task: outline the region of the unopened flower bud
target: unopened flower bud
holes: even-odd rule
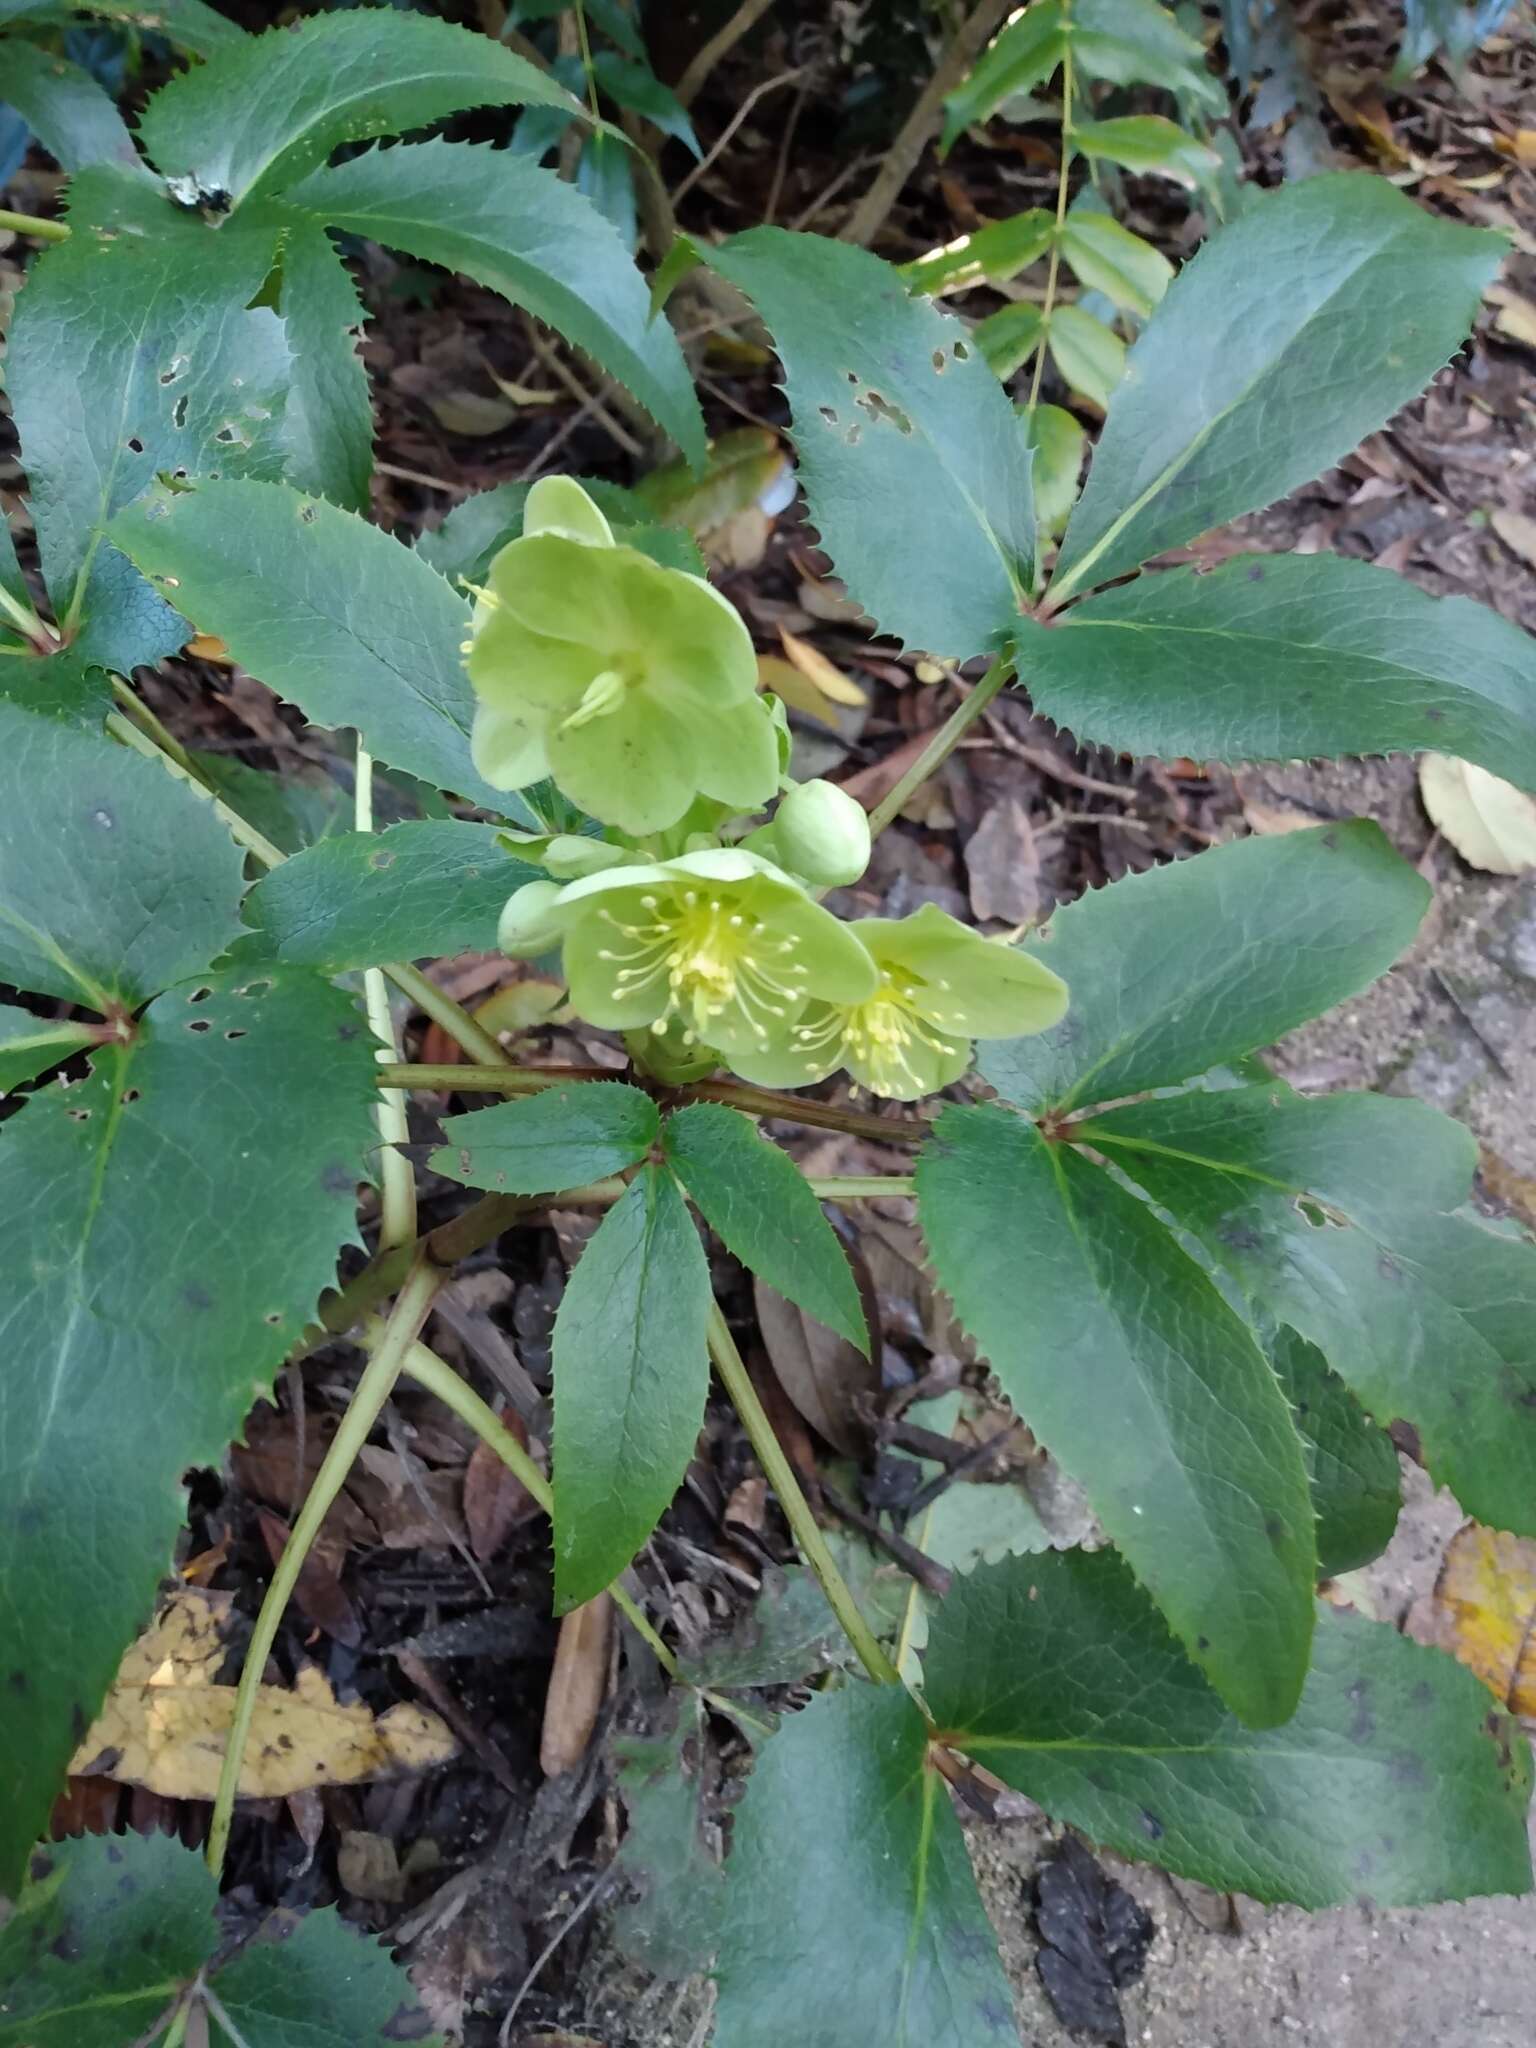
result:
[[[858,881],[869,863],[871,841],[867,815],[860,804],[835,785],[820,778],[793,787],[781,800],[771,826],[781,866],[816,887],[838,887]]]
[[[562,834],[549,839],[542,861],[551,876],[562,882],[601,872],[622,863],[627,857],[624,849],[604,841],[583,836]]]
[[[511,958],[535,958],[553,950],[560,943],[561,931],[550,916],[563,891],[557,881],[539,879],[524,884],[510,896],[501,913],[498,925],[497,944]]]

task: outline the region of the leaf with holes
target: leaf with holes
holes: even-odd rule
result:
[[[91,1040],[90,1027],[58,1023],[44,1016],[11,1004],[0,1004],[0,1097],[80,1052]]]
[[[772,333],[784,370],[809,512],[850,594],[886,632],[929,652],[958,657],[996,649],[1012,634],[1030,577],[1035,544],[1028,457],[1007,400],[962,324],[909,294],[899,273],[865,251],[819,237],[763,227],[733,237],[702,256],[750,299]]]
[[[243,857],[209,806],[158,766],[89,731],[0,702],[0,981],[97,1009],[133,1008],[171,982],[204,968],[238,936]]]
[[[504,814],[532,823],[517,799],[482,782],[470,759],[469,735],[475,700],[461,660],[470,620],[469,603],[411,550],[362,519],[280,484],[219,482],[191,491],[162,490],[133,506],[113,523],[112,538],[202,629],[219,637],[239,664],[323,726],[351,725],[376,758]]]
[[[462,1183],[496,1191],[531,1195],[568,1190],[616,1174],[643,1161],[661,1133],[655,1101],[639,1089],[618,1081],[574,1083],[544,1089],[535,1094],[445,1119],[444,1133],[449,1143],[431,1156],[434,1169]]]
[[[1151,1210],[1097,1167],[1005,1110],[990,1106],[945,1111],[916,1167],[920,1223],[939,1279],[1020,1416],[1085,1490],[1104,1527],[1216,1690],[1251,1726],[1274,1726],[1292,1712],[1305,1675],[1315,1576],[1313,1517],[1299,1439],[1272,1369],[1245,1325]],[[1007,1260],[996,1257],[999,1237],[1010,1246]]]
[[[1072,1109],[1184,1081],[1271,1042],[1379,977],[1409,945],[1431,897],[1427,884],[1393,850],[1375,823],[1359,821],[1237,842],[1094,891],[1052,917],[1046,934],[1025,946],[1067,982],[1072,1004],[1062,1024],[1032,1038],[983,1043],[977,1064],[998,1091],[1025,1110]]]
[[[566,1612],[602,1591],[643,1546],[681,1483],[701,1427],[709,1377],[706,1330],[711,1291],[707,1263],[695,1224],[671,1175],[648,1164],[605,1217],[576,1265],[557,1313],[553,1344],[555,1407],[553,1468],[556,1601]]]
[[[667,1118],[663,1138],[664,1154],[704,1217],[735,1257],[781,1294],[868,1355],[870,1337],[858,1289],[848,1259],[799,1169],[781,1148],[760,1136],[748,1118],[724,1106],[699,1102]]]
[[[158,1834],[62,1841],[37,1854],[30,1883],[0,1936],[0,1979],[7,1991],[0,2013],[0,2048],[121,2048],[131,2040],[154,2040],[184,2001],[190,2016],[185,2036],[221,2048],[301,2048],[320,2037],[368,2048],[408,2039],[433,2048],[407,1978],[382,1947],[342,1924],[334,1909],[307,1913],[296,1926],[275,1926],[231,1951],[216,1914],[217,1880],[198,1854]]]
[[[1301,1435],[1317,1523],[1318,1567],[1323,1578],[1353,1570],[1379,1556],[1391,1540],[1401,1505],[1401,1480],[1396,1450],[1385,1430],[1372,1421],[1320,1352],[1291,1329],[1281,1328],[1267,1347]]]
[[[421,14],[362,10],[326,14],[246,40],[172,81],[151,97],[139,123],[140,141],[162,175],[193,179],[202,191],[223,193],[236,206],[256,194],[281,192],[321,164],[341,145],[424,127],[461,108],[495,105],[545,105],[584,115],[581,105],[540,70],[495,40]]]
[[[1495,1713],[1473,1675],[1384,1625],[1325,1608],[1319,1616],[1313,1664],[1295,1715],[1285,1726],[1257,1732],[1236,1720],[1169,1636],[1161,1617],[1112,1553],[1073,1551],[986,1565],[958,1582],[933,1619],[925,1665],[925,1698],[938,1726],[968,1757],[1095,1841],[1207,1885],[1315,1908],[1352,1901],[1385,1907],[1529,1889],[1532,1877],[1524,1822],[1531,1777],[1529,1750],[1516,1724]]]
[[[981,2048],[1015,2038],[1011,1997],[947,1787],[927,1758],[927,1725],[911,1697],[899,1686],[874,1687],[855,1681],[841,1690],[817,1694],[765,1745],[737,1810],[726,1874],[715,2037],[717,2048],[780,2048],[787,2039],[824,2044],[874,2040],[890,2048]]]
[[[648,292],[619,234],[583,195],[527,159],[482,145],[438,142],[373,150],[310,176],[287,193],[284,204],[316,220],[461,271],[547,322],[621,382],[697,464],[705,458],[704,426],[682,351],[665,317],[652,317]]]
[[[355,1197],[374,1139],[374,1053],[354,999],[300,968],[266,967],[175,987],[152,1002],[129,1042],[100,1051],[87,1081],[35,1094],[0,1133],[0,1207],[9,1219],[11,1284],[0,1319],[5,1355],[27,1368],[0,1376],[0,1480],[9,1511],[0,1581],[0,1760],[0,1891],[14,1888],[80,1734],[92,1719],[170,1561],[184,1512],[180,1481],[187,1467],[215,1462],[306,1326],[343,1245],[356,1242]]]
[[[1048,630],[1024,621],[1017,644],[1034,707],[1082,740],[1135,753],[1232,761],[1433,749],[1450,752],[1536,790],[1536,644],[1516,626],[1467,598],[1435,598],[1400,577],[1361,562],[1325,555],[1238,556],[1203,574],[1180,570],[1144,576],[1072,606]]]
[[[1500,236],[1433,218],[1373,173],[1313,177],[1264,196],[1212,237],[1175,280],[1138,341],[1094,459],[1087,488],[1068,530],[1050,588],[1057,603],[1080,584],[1108,582],[1165,549],[1274,500],[1335,462],[1418,393],[1461,343],[1506,246]]]
[[[294,856],[260,880],[244,902],[245,918],[262,932],[262,948],[277,958],[336,971],[462,950],[495,951],[498,916],[510,893],[542,872],[508,855],[497,828],[454,821],[404,822],[378,834],[347,834],[328,838]]]
[[[1183,1096],[1104,1112],[1082,1128],[1084,1136],[1195,1236],[1253,1300],[1310,1339],[1377,1418],[1415,1423],[1429,1469],[1479,1519],[1505,1529],[1536,1535],[1536,1367],[1529,1336],[1536,1323],[1536,1249],[1457,1211],[1468,1198],[1477,1151],[1470,1131],[1421,1103],[1365,1093],[1307,1100],[1272,1082],[1268,1087]]]

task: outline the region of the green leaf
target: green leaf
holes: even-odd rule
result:
[[[1004,102],[1030,94],[1055,71],[1066,51],[1065,12],[1060,0],[1035,0],[1003,28],[959,87],[944,100],[945,118],[939,153],[943,157],[966,127],[984,120]]]
[[[11,1004],[0,1004],[0,1097],[82,1050],[82,1041],[69,1035],[73,1027],[52,1022],[49,1018]]]
[[[448,1144],[431,1155],[434,1169],[464,1184],[504,1192],[530,1195],[568,1190],[613,1175],[640,1163],[661,1135],[656,1103],[642,1091],[625,1083],[586,1082],[547,1088],[533,1095],[448,1118],[443,1127]]]
[[[639,234],[632,151],[625,139],[605,130],[584,136],[576,163],[575,188],[616,233],[625,252],[632,256],[638,246]]]
[[[112,537],[203,630],[222,638],[236,661],[320,725],[354,727],[377,758],[510,817],[520,815],[515,800],[483,783],[471,763],[469,737],[475,704],[460,652],[469,630],[469,604],[411,550],[362,519],[282,484],[217,482],[189,491],[163,490],[129,508],[113,523]]]
[[[1182,1081],[1269,1043],[1378,978],[1409,945],[1431,897],[1429,888],[1370,821],[1358,821],[1237,842],[1094,891],[1052,917],[1046,934],[1026,947],[1067,981],[1072,1004],[1062,1024],[1034,1038],[983,1043],[977,1064],[998,1092],[1027,1110],[1078,1108]]]
[[[748,1118],[722,1105],[698,1103],[668,1117],[663,1135],[664,1153],[689,1194],[734,1257],[787,1298],[869,1356],[870,1334],[849,1260],[802,1174],[782,1148],[761,1137]]]
[[[706,252],[706,260],[751,300],[773,334],[784,369],[809,513],[850,592],[884,631],[925,650],[958,657],[997,647],[1013,630],[1030,574],[1034,545],[1028,453],[1014,427],[1008,403],[962,323],[908,293],[898,273],[868,252],[822,237],[762,226]]]
[[[208,965],[237,935],[244,859],[209,806],[153,762],[131,753],[103,737],[0,702],[0,980],[103,1010],[115,1004],[131,1009],[165,986]]]
[[[0,1936],[0,1981],[6,1986],[0,2028],[2,2048],[117,2048],[158,2037],[179,2001],[191,1994],[189,2037],[223,2047],[237,2038],[225,2025],[237,2023],[245,2048],[309,2048],[321,2038],[365,2047],[403,2040],[424,2041],[424,2021],[405,1975],[382,1947],[347,1928],[332,1909],[308,1913],[295,1927],[275,1925],[229,1956],[227,1937],[215,1917],[217,1883],[201,1856],[162,1836],[134,1834],[60,1842],[34,1857],[32,1881]]]
[[[1026,409],[1021,411],[1021,421],[1027,441],[1035,455],[1033,486],[1037,513],[1042,530],[1058,535],[1065,525],[1075,500],[1087,436],[1081,424],[1065,408],[1041,403],[1032,415]]]
[[[1206,67],[1203,45],[1183,30],[1170,12],[1152,0],[1072,0],[1071,31],[1074,63],[1086,76],[1124,85],[1144,83],[1199,100],[1212,114],[1225,115],[1229,110],[1226,91]]]
[[[187,1467],[215,1462],[304,1329],[343,1245],[356,1242],[356,1189],[375,1139],[373,1047],[353,1000],[302,969],[267,968],[184,983],[155,1000],[127,1043],[99,1054],[87,1081],[34,1094],[0,1132],[0,1210],[9,1220],[5,1354],[26,1368],[0,1376],[0,1463],[7,1509],[0,1586],[0,1891],[13,1887],[46,1817],[81,1728],[93,1720],[127,1642],[146,1618],[184,1517],[180,1480]]]
[[[736,1814],[726,1874],[715,2048],[780,2048],[787,2040],[822,2045],[877,2041],[884,2048],[989,2048],[1014,2037],[1012,2000],[946,1785],[926,1760],[927,1728],[916,1705],[902,1687],[855,1684],[816,1696],[764,1747]]]
[[[1031,358],[1046,328],[1041,307],[1022,301],[1003,308],[981,321],[973,331],[973,340],[981,350],[988,366],[999,379],[1007,380]]]
[[[914,291],[932,295],[968,288],[982,282],[1004,282],[1039,259],[1048,250],[1055,235],[1054,217],[1046,208],[1036,207],[1002,221],[990,223],[917,260],[899,266],[900,274]]]
[[[462,108],[492,105],[544,105],[582,112],[563,89],[501,43],[424,15],[362,9],[318,16],[241,42],[199,69],[184,73],[151,97],[138,128],[145,150],[163,175],[194,178],[201,190],[224,192],[235,205],[254,194],[281,191],[320,165],[341,145],[424,127]]]
[[[531,485],[510,482],[470,496],[451,509],[439,527],[418,537],[417,552],[449,580],[472,585],[483,582],[491,560],[504,543],[521,535],[526,501]],[[634,547],[666,566],[704,576],[704,561],[690,535],[678,527],[656,523],[656,514],[640,494],[600,479],[577,476],[576,480],[607,517],[617,542]]]
[[[199,0],[81,0],[77,6],[74,0],[0,0],[0,26],[19,21],[76,27],[81,13],[160,35],[176,47],[203,58],[246,41],[243,29]]]
[[[659,80],[646,61],[632,62],[614,52],[600,51],[593,59],[592,69],[600,89],[615,103],[642,116],[664,135],[682,142],[697,159],[703,156],[691,119],[674,92]]]
[[[195,214],[176,207],[144,178],[99,166],[77,175],[70,188],[71,237],[35,261],[19,300],[7,357],[7,387],[23,446],[43,571],[58,616],[83,605],[90,639],[76,648],[123,671],[181,647],[186,636],[179,619],[147,591],[122,557],[99,540],[103,524],[152,485],[155,476],[278,475],[284,459],[282,429],[290,360],[281,322],[269,309],[252,305],[271,266],[274,245],[271,224],[230,221],[215,233]],[[79,588],[90,575],[89,601]]]
[[[51,655],[26,656],[0,664],[0,702],[35,715],[64,722],[99,737],[104,717],[114,704],[108,676],[89,659],[82,659],[73,645],[59,649]]]
[[[282,479],[348,510],[367,513],[370,503],[373,421],[367,374],[358,351],[357,334],[366,316],[346,265],[323,228],[303,216],[286,217],[274,207],[274,218],[283,219],[279,308],[293,359],[283,429],[286,457]]]
[[[1502,237],[1435,219],[1373,173],[1317,176],[1264,196],[1210,239],[1180,274],[1142,333],[1097,451],[1087,489],[1067,533],[1051,588],[1057,602],[1078,584],[1118,578],[1151,556],[1274,500],[1328,467],[1420,391],[1461,342],[1506,248]]]
[[[1046,339],[1053,361],[1067,385],[1105,409],[1124,376],[1127,353],[1125,344],[1101,321],[1074,305],[1059,305],[1052,312],[1046,326]]]
[[[668,1696],[677,1717],[673,1729],[656,1736],[617,1735],[612,1746],[628,1820],[624,1841],[610,1869],[640,1896],[626,1900],[612,1913],[612,1933],[621,1953],[655,1976],[683,1979],[708,1966],[718,1944],[724,1873],[707,1846],[703,1830],[702,1703],[697,1692],[679,1685]],[[827,1606],[817,1587],[823,1615]]]
[[[1386,1548],[1394,1532],[1401,1504],[1401,1480],[1395,1448],[1385,1430],[1373,1423],[1318,1350],[1292,1330],[1281,1327],[1268,1350],[1291,1407],[1302,1442],[1317,1523],[1318,1566],[1322,1577],[1334,1577],[1370,1562]]]
[[[1144,576],[1071,607],[1046,630],[1024,621],[1019,641],[1021,666],[1036,708],[1083,740],[1127,751],[1234,761],[1433,749],[1457,755],[1536,790],[1536,645],[1517,626],[1465,598],[1434,598],[1404,579],[1361,562],[1321,555],[1238,556],[1201,575],[1180,570]]]
[[[17,36],[4,40],[4,83],[5,102],[15,108],[61,167],[71,172],[93,164],[114,164],[141,170],[133,140],[112,98],[87,71],[66,58],[44,50]]]
[[[1192,190],[1208,182],[1222,168],[1218,154],[1173,122],[1161,116],[1137,115],[1105,120],[1074,123],[1069,136],[1074,149],[1094,160],[1107,159],[1134,173],[1163,175]]]
[[[704,426],[685,360],[668,321],[651,315],[649,294],[621,238],[591,203],[557,177],[521,156],[484,146],[440,141],[374,150],[312,175],[286,195],[287,204],[333,226],[458,270],[547,322],[624,384],[693,461],[702,462],[705,450]]]
[[[1063,257],[1083,285],[1103,293],[1117,306],[1147,317],[1161,300],[1174,276],[1173,267],[1159,251],[1106,215],[1080,209],[1067,217],[1059,240]]]
[[[288,855],[329,836],[353,829],[354,809],[351,795],[322,773],[281,774],[258,769],[227,754],[193,751],[189,754],[202,780],[239,815]],[[375,806],[377,815],[388,785],[375,776]]]
[[[937,1276],[1021,1417],[1086,1491],[1103,1525],[1217,1691],[1253,1726],[1274,1726],[1292,1712],[1306,1672],[1315,1567],[1312,1511],[1299,1441],[1274,1373],[1248,1330],[1149,1208],[1099,1169],[1005,1110],[990,1106],[945,1111],[916,1166],[920,1221]]]
[[[495,951],[497,918],[511,892],[543,872],[506,854],[497,828],[454,821],[404,822],[378,834],[346,834],[328,838],[289,859],[258,882],[245,902],[246,921],[260,929],[273,957],[337,971],[462,950]]]
[[[671,1175],[647,1165],[603,1221],[576,1265],[557,1313],[554,1332],[555,1421],[553,1462],[556,1605],[566,1612],[602,1591],[645,1543],[682,1481],[701,1427],[709,1379],[706,1328],[711,1295],[708,1267],[695,1225]]]
[[[926,1665],[925,1696],[941,1730],[978,1763],[1099,1843],[1207,1885],[1314,1908],[1353,1901],[1383,1908],[1530,1888],[1531,1870],[1524,1823],[1531,1776],[1527,1742],[1465,1668],[1381,1625],[1329,1608],[1320,1613],[1312,1668],[1294,1719],[1265,1733],[1240,1725],[1170,1639],[1162,1620],[1112,1553],[1075,1551],[984,1566],[957,1584],[934,1616]]]
[[[1418,1427],[1428,1468],[1470,1512],[1495,1527],[1536,1535],[1536,1369],[1529,1338],[1536,1321],[1536,1249],[1450,1212],[1467,1198],[1477,1154],[1470,1132],[1421,1103],[1364,1093],[1306,1100],[1273,1083],[1267,1088],[1188,1096],[1107,1112],[1088,1125],[1090,1140],[1201,1241],[1248,1295],[1312,1341],[1381,1422],[1403,1417]]]

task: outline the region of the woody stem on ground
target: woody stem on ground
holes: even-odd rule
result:
[[[710,1302],[708,1344],[711,1358],[798,1544],[868,1676],[880,1683],[896,1683],[899,1675],[862,1616],[842,1576],[761,1403],[718,1303]]]
[[[417,1231],[417,1210],[414,1168],[401,1147],[410,1141],[406,1092],[384,1088],[376,1111],[380,1137],[380,1215],[379,1250],[388,1250],[412,1241]],[[370,1027],[380,1046],[375,1059],[382,1064],[396,1062],[399,1052],[384,973],[376,966],[364,972],[364,1004]],[[354,825],[360,834],[373,830],[373,758],[360,742],[355,753]]]
[[[1067,35],[1062,66],[1061,150],[1055,213],[1055,228],[1051,244],[1040,328],[1026,409],[1027,416],[1032,419],[1037,408],[1047,350],[1047,335],[1059,281],[1061,241],[1066,217],[1069,174],[1072,157],[1073,62],[1071,40]],[[1070,7],[1063,1],[1063,26],[1070,26]]]
[[[871,837],[876,836],[896,817],[912,793],[944,763],[964,735],[1011,678],[1013,667],[1011,655],[999,655],[899,780],[869,815]]]
[[[243,1665],[210,1826],[206,1860],[216,1876],[222,1872],[242,1765],[263,1673],[283,1614],[314,1541],[384,1405],[425,1322],[444,1275],[423,1257],[417,1259],[386,1321],[369,1338],[370,1357],[296,1519],[263,1600]]]

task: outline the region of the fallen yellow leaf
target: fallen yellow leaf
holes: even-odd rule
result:
[[[1445,1646],[1483,1681],[1504,1707],[1520,1716],[1536,1719],[1536,1543],[1469,1522],[1451,1539],[1433,1595]]]
[[[236,1698],[236,1687],[212,1682],[227,1652],[220,1625],[229,1608],[229,1597],[181,1587],[124,1657],[116,1682],[69,1768],[73,1776],[103,1776],[144,1787],[166,1798],[214,1799]],[[446,1725],[431,1713],[403,1703],[376,1717],[363,1703],[342,1705],[317,1667],[301,1669],[293,1691],[261,1685],[238,1786],[241,1797],[285,1797],[323,1784],[352,1783],[436,1766],[454,1755],[455,1745]]]
[[[862,708],[867,702],[866,693],[812,644],[791,632],[781,624],[779,628],[780,638],[789,661],[826,697],[835,703],[852,708]]]
[[[759,686],[779,697],[792,709],[834,731],[837,725],[833,707],[823,693],[790,662],[778,656],[758,655]]]
[[[1419,786],[1424,805],[1432,821],[1468,863],[1486,872],[1517,875],[1536,865],[1536,799],[1476,765],[1450,756],[1426,753],[1419,765]]]

